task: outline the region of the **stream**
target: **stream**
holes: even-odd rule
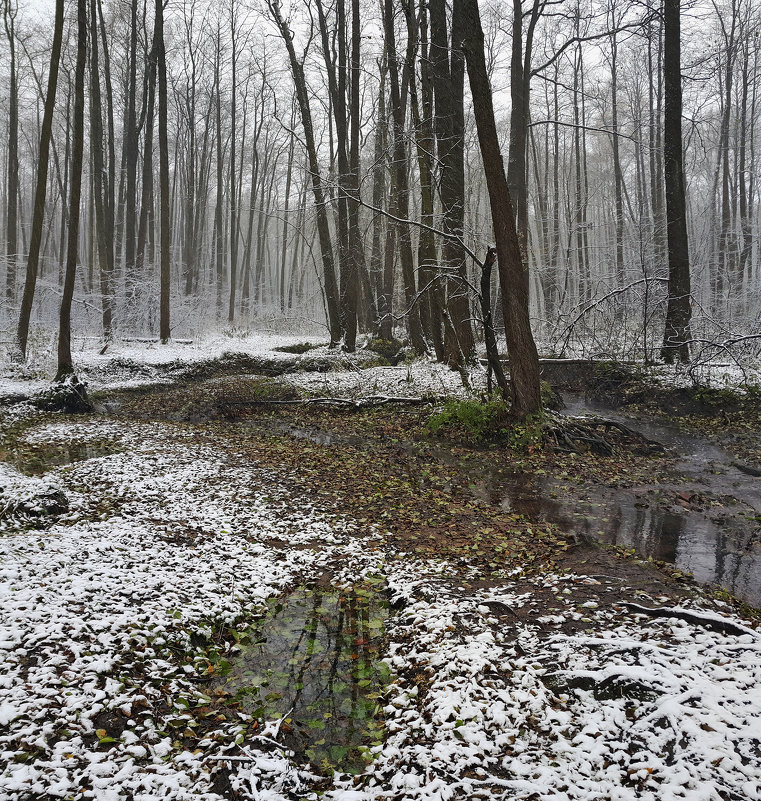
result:
[[[731,455],[715,443],[665,420],[619,415],[615,409],[579,394],[564,393],[565,415],[598,415],[619,422],[666,446],[677,458],[673,472],[684,479],[668,485],[646,484],[622,488],[599,485],[587,489],[585,499],[568,498],[568,483],[551,476],[473,466],[467,478],[466,490],[477,499],[534,522],[550,522],[575,538],[632,549],[640,556],[674,564],[679,571],[692,574],[699,583],[718,585],[755,607],[761,607],[761,478],[750,476],[737,468]],[[281,419],[250,421],[243,426],[330,446],[367,447],[366,438],[301,427]],[[427,453],[462,470],[462,466],[445,448],[431,446]],[[398,443],[411,451],[415,444]]]
[[[559,503],[541,500],[539,513],[565,530],[609,544],[634,549],[642,556],[673,563],[680,570],[691,573],[698,582],[719,585],[756,607],[761,606],[761,479],[748,475],[737,468],[731,455],[706,438],[685,431],[677,425],[651,418],[631,418],[619,415],[612,409],[579,395],[565,395],[566,414],[602,414],[607,418],[620,422],[673,450],[678,455],[674,470],[685,477],[686,483],[615,489],[599,488],[584,506],[570,510]],[[513,508],[531,510],[531,499],[526,499],[512,486],[501,500]],[[729,509],[711,504],[720,498]],[[666,504],[658,503],[659,496],[672,501]],[[737,521],[738,516],[746,522],[743,526]]]

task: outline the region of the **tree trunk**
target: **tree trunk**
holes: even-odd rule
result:
[[[421,354],[426,351],[426,344],[423,336],[417,299],[414,265],[410,228],[408,220],[409,204],[408,167],[404,127],[405,112],[400,85],[392,0],[384,0],[384,26],[386,50],[388,60],[393,142],[393,167],[395,175],[395,196],[393,206],[396,232],[402,268],[402,276],[407,307],[407,326],[411,345],[416,353]]]
[[[15,18],[18,10],[12,7],[12,0],[4,0],[4,24],[9,46],[10,57],[8,137],[7,180],[6,245],[7,267],[5,294],[9,303],[14,303],[16,291],[16,272],[18,221],[19,172],[18,151],[18,80],[16,58]]]
[[[77,0],[77,52],[75,72],[75,96],[73,114],[72,153],[69,206],[69,221],[66,268],[59,320],[58,359],[56,381],[62,381],[65,377],[74,373],[74,369],[71,351],[71,307],[74,290],[78,252],[82,168],[84,141],[84,87],[87,52],[87,15],[86,0]]]
[[[668,302],[663,344],[661,354],[666,362],[671,363],[675,360],[689,362],[689,349],[691,306],[690,301],[690,275],[686,216],[685,187],[681,122],[682,108],[680,25],[680,0],[664,0],[664,55],[665,111],[664,136],[665,160],[664,166],[666,194],[668,258],[669,266]]]
[[[522,258],[511,200],[503,165],[484,53],[484,40],[477,0],[455,0],[454,12],[462,18],[463,48],[465,53],[480,147],[486,177],[495,236],[510,368],[512,396],[512,413],[520,419],[539,411],[541,403],[538,354],[531,330],[529,315],[529,291],[528,272]]]
[[[350,91],[350,125],[348,193],[349,256],[346,271],[346,278],[342,285],[342,293],[344,301],[344,348],[351,353],[356,349],[357,321],[357,307],[359,295],[359,270],[364,261],[359,223],[360,165],[360,88],[361,74],[360,47],[361,29],[359,0],[351,0],[352,18]]]
[[[102,310],[102,323],[104,339],[109,340],[112,335],[112,314],[111,281],[113,269],[113,230],[108,221],[106,203],[104,196],[104,180],[106,181],[103,141],[103,130],[101,100],[96,0],[90,1],[91,50],[91,85],[90,102],[91,148],[93,167],[93,182],[95,213],[97,231],[98,255]]]
[[[167,343],[171,335],[170,318],[170,290],[171,282],[170,259],[170,207],[168,129],[168,112],[167,77],[164,36],[163,0],[156,0],[155,5],[154,39],[156,54],[158,89],[159,123],[158,128],[159,132],[160,236],[160,338],[163,343]]]
[[[324,275],[324,287],[329,329],[332,347],[339,343],[341,335],[338,289],[335,272],[333,248],[325,203],[325,198],[317,154],[312,118],[303,65],[296,56],[292,34],[287,24],[282,18],[279,5],[269,2],[269,8],[278,26],[287,49],[302,120],[316,209],[317,224]]]
[[[440,168],[440,195],[442,210],[442,229],[447,234],[442,244],[441,261],[447,272],[447,300],[452,327],[447,330],[455,332],[458,342],[452,342],[452,337],[445,334],[444,347],[445,362],[457,367],[460,351],[468,361],[473,358],[475,351],[467,286],[464,282],[467,277],[464,249],[462,245],[464,233],[465,183],[464,172],[464,62],[459,43],[462,39],[462,31],[457,27],[459,16],[453,14],[451,38],[453,42],[450,59],[446,22],[446,10],[444,0],[433,0],[429,4],[431,29],[430,60],[435,102],[435,125],[437,152]]]
[[[422,293],[420,298],[421,322],[424,332],[431,339],[438,360],[443,362],[445,358],[441,311],[444,303],[444,287],[437,274],[437,252],[434,231],[434,168],[433,164],[435,143],[433,116],[433,92],[429,56],[427,7],[421,2],[418,21],[416,20],[414,3],[410,0],[405,6],[409,37],[415,36],[415,30],[419,25],[420,53],[420,92],[417,92],[415,63],[408,64],[412,118],[415,132],[420,188],[421,222],[425,226],[419,231],[418,252],[418,292]]]
[[[125,278],[128,286],[137,280],[134,273],[135,263],[137,199],[138,128],[136,112],[137,74],[137,10],[138,0],[131,0],[130,46],[127,109],[127,120],[124,149],[125,155],[126,183],[124,232],[125,244]]]
[[[34,207],[25,282],[17,334],[17,355],[22,361],[26,359],[26,355],[29,325],[38,272],[40,251],[44,221],[50,141],[52,132],[52,121],[54,109],[63,33],[64,13],[64,0],[56,0],[55,24],[43,118],[41,128]]]

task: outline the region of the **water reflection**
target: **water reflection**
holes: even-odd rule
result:
[[[668,423],[620,418],[601,405],[590,404],[576,396],[565,396],[568,412],[576,414],[590,409],[622,422],[649,437],[676,449],[679,456],[677,468],[695,488],[716,496],[729,496],[750,506],[746,522],[736,512],[699,503],[684,503],[688,508],[681,509],[677,502],[686,485],[622,489],[598,487],[583,502],[570,495],[566,486],[554,479],[529,473],[492,472],[483,474],[481,481],[471,485],[481,498],[532,521],[547,521],[576,536],[636,550],[639,555],[672,563],[701,582],[718,584],[755,606],[761,606],[761,479],[746,476],[732,464],[732,457],[712,443]]]
[[[100,443],[101,444],[68,442],[64,444],[55,444],[47,443],[23,446],[14,454],[13,463],[20,471],[28,475],[40,475],[56,467],[118,453],[121,449],[116,444]]]
[[[281,730],[288,745],[323,770],[362,771],[367,763],[367,748],[382,741],[383,725],[376,717],[378,699],[388,679],[388,667],[379,659],[379,647],[389,606],[385,598],[371,583],[344,591],[333,588],[302,588],[279,600],[271,602],[268,613],[249,632],[251,641],[233,663],[231,672],[220,684],[229,692],[237,696],[243,710],[261,719],[274,719],[288,716]]]

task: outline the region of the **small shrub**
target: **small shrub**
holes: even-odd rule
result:
[[[377,338],[372,340],[366,345],[366,349],[375,353],[380,357],[379,364],[384,363],[387,365],[395,366],[405,359],[405,343],[398,339],[387,340]]]
[[[445,404],[442,410],[432,415],[427,424],[430,431],[436,435],[440,432],[450,434],[475,442],[479,442],[490,437],[503,436],[508,432],[505,426],[509,406],[502,400],[492,400],[483,402],[471,399],[465,400],[450,399]]]
[[[541,412],[527,417],[522,423],[514,425],[510,433],[510,444],[514,451],[524,453],[531,453],[541,449],[543,445],[544,425],[544,418]]]
[[[708,407],[717,409],[736,404],[740,399],[739,395],[734,389],[724,388],[699,387],[693,390],[693,398],[698,402]]]
[[[542,407],[556,411],[565,408],[565,404],[560,394],[546,381],[542,381],[540,386]]]

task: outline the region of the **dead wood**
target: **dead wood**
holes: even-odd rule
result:
[[[544,429],[544,440],[554,451],[577,453],[590,452],[604,456],[612,456],[616,448],[644,448],[649,452],[664,452],[666,447],[617,421],[595,416],[571,417],[555,414],[549,414]]]

